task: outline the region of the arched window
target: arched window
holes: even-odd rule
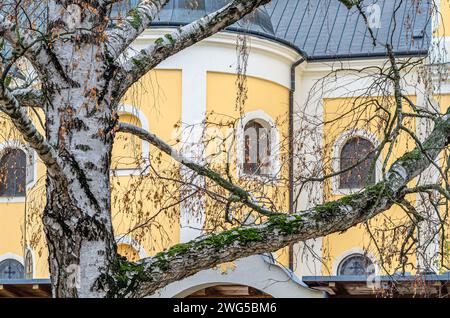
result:
[[[128,244],[123,243],[119,243],[117,246],[117,250],[118,254],[127,258],[127,260],[134,262],[140,260],[140,256],[137,250],[130,245]]]
[[[353,254],[348,256],[343,260],[341,262],[338,267],[338,275],[343,275],[341,276],[348,275],[371,275],[375,273],[375,268],[373,262],[367,257],[361,254]]]
[[[112,163],[111,165],[114,170],[130,170],[135,169],[139,167],[143,156],[142,149],[142,140],[135,136],[130,134],[122,133],[118,132],[115,137],[112,153]],[[126,123],[141,127],[141,123],[140,119],[133,115],[128,113],[124,113],[119,116],[119,122]]]
[[[245,174],[254,175],[266,175],[270,174],[271,163],[270,159],[271,153],[271,146],[270,129],[263,126],[260,122],[253,120],[247,123],[244,128],[244,151],[243,170]]]
[[[34,278],[33,277],[33,258],[32,254],[30,250],[27,250],[25,256],[25,278],[30,279]]]
[[[0,262],[0,279],[23,279],[24,277],[24,268],[22,264],[18,261],[13,259],[7,259]]]
[[[27,180],[26,176],[27,172],[27,155],[23,150],[15,148],[7,148],[1,152],[0,159],[0,197],[21,197],[25,196],[26,190],[26,184]]]
[[[375,156],[374,151],[374,146],[371,141],[361,137],[353,137],[347,141],[341,149],[340,158],[340,171],[343,171],[352,167],[354,167],[340,175],[339,189],[355,189],[362,188],[368,185],[373,185],[375,182],[375,169],[373,165]]]

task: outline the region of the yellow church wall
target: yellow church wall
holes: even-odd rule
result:
[[[438,27],[436,31],[435,36],[443,36],[447,37],[450,36],[450,0],[440,0],[441,5],[439,14],[438,19],[439,20]]]
[[[148,154],[142,154],[143,142],[128,134],[117,133],[113,151],[112,166],[120,169],[147,168],[147,171],[142,178],[139,171],[134,175],[117,176],[115,171],[111,180],[112,186],[112,205],[113,223],[117,237],[126,236],[136,241],[145,251],[149,256],[179,242],[179,210],[178,205],[165,209],[163,208],[179,201],[179,196],[170,181],[159,179],[148,165],[148,161],[143,161],[142,155],[149,156],[152,167],[160,173],[162,178],[177,178],[179,166],[168,156],[151,146]],[[136,112],[140,112],[147,122],[148,129],[170,144],[175,144],[174,132],[181,119],[181,99],[182,89],[181,70],[171,70],[159,69],[150,72],[133,87],[129,91],[124,98],[123,104],[135,107],[137,111],[130,114],[119,113],[119,120],[142,127],[142,123]]]
[[[337,264],[343,257],[353,253],[365,253],[372,259],[379,260],[379,250],[384,256],[384,268],[388,271],[396,269],[399,263],[398,254],[392,257],[388,257],[395,249],[399,249],[402,242],[400,233],[392,233],[386,236],[386,232],[378,231],[394,224],[402,224],[408,220],[406,214],[400,207],[395,206],[388,211],[369,221],[370,233],[364,224],[354,227],[343,233],[336,233],[323,238],[323,264],[322,271],[324,275],[336,275]],[[339,137],[349,130],[354,129],[368,132],[381,142],[385,125],[382,118],[374,117],[375,113],[382,114],[376,110],[377,104],[381,104],[392,112],[395,108],[392,98],[362,98],[358,99],[344,98],[324,99],[324,163],[327,173],[332,172],[333,157],[339,155],[334,153],[335,144]],[[392,154],[387,163],[387,168],[400,156],[415,147],[414,141],[405,133],[401,133],[392,150]],[[334,200],[342,197],[332,190],[331,182],[329,179],[324,185],[325,200]],[[411,131],[415,131],[415,122],[411,120],[405,124]],[[381,156],[383,163],[386,156],[388,145],[383,152]],[[409,255],[409,260],[414,263],[415,255]],[[412,101],[415,102],[415,97],[411,96]],[[408,198],[414,202],[414,197]],[[411,267],[405,269],[411,272]],[[406,110],[408,105],[404,105]]]
[[[142,179],[147,181],[137,181],[140,177],[131,175],[117,176],[113,173],[111,180],[113,202],[112,203],[113,224],[117,238],[125,235],[136,241],[143,249],[148,256],[179,241],[179,215],[178,209],[174,208],[170,211],[159,211],[162,205],[154,202],[163,201],[162,189],[157,186],[162,183],[155,176]],[[2,214],[2,221],[0,225],[0,255],[7,253],[13,253],[23,258],[25,245],[31,249],[34,257],[34,278],[49,278],[47,258],[48,254],[41,219],[43,209],[45,205],[45,167],[38,158],[37,165],[38,183],[27,192],[27,220],[24,224],[25,203],[0,203],[0,210]],[[144,116],[150,130],[166,141],[173,144],[173,129],[179,122],[181,118],[181,70],[155,70],[146,75],[140,82],[135,85],[124,98],[124,104],[131,105]],[[131,136],[125,138],[122,134],[118,133],[116,143],[113,151],[112,168],[127,169],[135,168],[137,163],[136,156],[142,147],[142,142]],[[150,147],[150,155],[152,163],[159,168],[173,174],[178,168],[168,156],[161,155],[155,148]],[[119,113],[120,121],[142,126],[139,118],[133,113]],[[133,248],[125,244],[119,244],[119,253],[124,254],[133,259],[137,256],[132,253]],[[137,190],[132,198],[136,204],[126,204],[126,211],[122,209],[126,200],[130,200],[130,194],[126,189],[133,185]],[[17,137],[10,123],[7,119],[1,130],[11,132],[12,136],[7,136],[8,141]],[[142,229],[129,232],[137,226],[150,220],[152,225]],[[26,223],[26,239],[23,229]]]
[[[287,140],[288,133],[289,89],[273,82],[259,78],[248,76],[245,83],[247,90],[247,98],[244,104],[237,104],[238,89],[236,83],[237,75],[215,72],[209,72],[207,78],[207,129],[217,129],[224,137],[229,135],[230,128],[238,126],[238,121],[242,116],[255,111],[261,111],[268,115],[276,125],[279,134],[280,150],[281,175],[283,179],[274,184],[269,182],[263,187],[257,188],[250,178],[239,178],[236,167],[236,142],[229,143],[233,152],[230,158],[230,175],[233,181],[256,195],[264,188],[264,195],[274,201],[277,209],[283,211],[289,211],[289,193],[287,179],[288,179]],[[227,225],[223,224],[223,204],[221,210],[216,210],[210,199],[206,200],[206,227],[217,228],[217,219],[220,224],[219,228],[227,228]],[[277,261],[286,266],[289,262],[288,248],[277,253]],[[225,164],[227,156],[222,156],[218,161],[214,161],[213,167],[226,175]],[[215,146],[206,149],[208,154],[217,153],[217,147]],[[242,207],[241,216],[245,216],[249,211]],[[206,136],[217,135],[214,131]],[[220,139],[218,143],[224,143]]]
[[[37,169],[39,178],[35,186],[28,192],[26,205],[27,207],[25,229],[26,229],[25,238],[26,243],[22,250],[25,247],[32,251],[34,267],[34,274],[33,278],[49,278],[48,259],[48,253],[42,221],[42,213],[45,206],[45,200],[46,196],[45,189],[45,171],[44,164],[39,160]]]
[[[137,137],[133,135],[125,133],[117,132],[115,138],[112,154],[111,169],[134,169],[139,166],[139,163],[142,159],[142,141]],[[142,128],[141,122],[137,116],[130,114],[120,114],[119,117],[119,122],[131,124]]]
[[[23,239],[23,226],[25,203],[0,203],[1,222],[0,223],[0,256],[7,253],[12,253],[20,257],[24,256],[23,255],[23,249],[22,245]]]
[[[38,157],[35,162],[36,166],[35,173],[35,183],[27,187],[26,197],[19,198],[0,198],[0,211],[2,219],[0,223],[0,256],[7,254],[12,254],[24,259],[24,254],[25,248],[31,249],[34,261],[34,277],[41,278],[48,278],[47,254],[43,249],[39,248],[43,241],[43,232],[37,236],[31,235],[31,228],[39,227],[41,223],[40,218],[41,212],[37,213],[34,212],[37,207],[41,211],[45,204],[45,195],[43,187],[45,180],[45,167]],[[21,136],[15,129],[9,118],[0,112],[0,144],[6,146],[19,146],[23,148],[26,144]],[[36,114],[30,111],[29,116],[36,124],[38,130],[43,134],[43,127],[40,125]],[[37,114],[42,118],[43,114],[41,110],[37,110]]]

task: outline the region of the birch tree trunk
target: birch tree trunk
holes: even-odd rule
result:
[[[47,177],[46,205],[43,219],[49,254],[50,273],[54,297],[105,297],[105,291],[96,283],[102,274],[108,272],[116,256],[116,249],[111,219],[110,176],[111,153],[114,137],[114,128],[117,120],[111,100],[109,86],[111,75],[110,58],[101,37],[103,24],[96,20],[98,16],[85,9],[82,21],[78,21],[77,28],[91,28],[96,25],[99,30],[66,38],[56,39],[50,47],[46,47],[43,53],[52,58],[53,68],[48,67],[45,73],[38,69],[44,79],[43,84],[47,99],[45,107],[47,140],[58,151],[58,159],[61,170],[59,174]],[[61,23],[59,12],[67,12],[64,2],[54,1],[50,7],[50,25],[54,27],[53,33],[64,33],[68,27],[67,23]],[[65,25],[65,29],[57,27]]]
[[[109,179],[110,157],[114,132],[103,131],[100,127],[113,127],[114,121],[109,107],[105,104],[97,105],[88,99],[82,98],[83,92],[76,93],[62,90],[54,94],[48,109],[47,126],[47,133],[50,143],[58,146],[61,154],[60,159],[64,168],[64,178],[47,176],[47,202],[44,212],[44,225],[49,251],[49,263],[54,297],[105,297],[104,291],[94,285],[101,274],[108,271],[111,263],[116,256],[110,209],[110,183]],[[73,108],[71,112],[62,112],[60,107]],[[69,99],[71,104],[65,104]]]

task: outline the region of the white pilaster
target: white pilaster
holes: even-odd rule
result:
[[[182,151],[185,156],[198,162],[202,162],[204,158],[204,145],[202,141],[205,127],[206,111],[206,102],[207,72],[202,63],[196,63],[194,60],[183,68],[182,81],[182,129],[181,133],[182,147]],[[205,201],[204,197],[193,196],[181,203],[180,216],[180,242],[187,242],[201,235],[205,220]],[[182,166],[182,175],[185,181],[191,182],[199,187],[203,187],[205,182],[204,177],[196,176],[193,172]],[[195,191],[190,186],[188,191]],[[186,192],[183,196],[190,195]]]
[[[302,65],[297,68],[296,81],[296,91],[294,101],[294,145],[303,145],[303,148],[294,148],[294,179],[296,179],[304,173],[303,177],[309,177],[311,171],[316,171],[321,166],[322,158],[322,151],[312,151],[313,148],[320,149],[323,145],[323,130],[320,124],[323,120],[324,110],[322,97],[312,98],[309,93],[318,78],[316,73],[306,73],[303,69],[306,65]],[[298,243],[294,247],[294,273],[300,277],[321,275],[322,269],[322,249],[323,239],[322,237]],[[299,193],[300,184],[295,184],[294,189],[294,198],[298,198],[294,204],[294,210],[299,211],[306,210],[318,204],[322,203],[324,194],[322,182],[311,182],[302,189],[301,193]]]

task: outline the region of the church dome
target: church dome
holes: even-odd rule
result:
[[[160,13],[158,18],[154,21],[153,25],[183,25],[194,21],[219,9],[231,1],[229,0],[171,0],[163,9]],[[235,28],[246,30],[253,32],[258,32],[270,35],[274,35],[274,29],[269,15],[264,7],[261,7],[231,27],[231,29]]]

